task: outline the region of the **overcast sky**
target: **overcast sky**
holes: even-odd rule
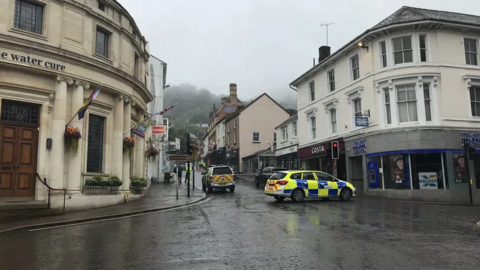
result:
[[[326,43],[326,29],[321,27],[322,23],[335,23],[329,26],[329,44],[334,52],[358,35],[382,20],[403,6],[409,6],[480,15],[480,1],[470,0],[324,0],[155,0],[118,0],[133,16],[142,33],[150,43],[150,53],[168,63],[167,83],[174,84],[187,83],[206,88],[216,94],[228,94],[229,83],[237,83],[239,98],[246,100],[265,92],[275,96],[275,92],[295,93],[287,85],[313,65],[313,57],[318,58],[318,48]]]

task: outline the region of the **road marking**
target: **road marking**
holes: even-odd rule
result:
[[[139,216],[148,215],[157,213],[161,212],[165,212],[175,210],[181,209],[185,208],[202,204],[207,202],[211,200],[211,198],[210,198],[205,199],[205,200],[191,204],[174,208],[156,211],[154,212],[136,214],[128,216],[106,219],[78,223],[72,224],[63,225],[47,227],[35,229],[27,230],[30,232],[45,230],[52,229],[82,225],[90,224],[95,223],[110,221],[114,220],[123,219]]]

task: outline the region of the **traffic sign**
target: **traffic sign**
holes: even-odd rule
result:
[[[152,134],[159,134],[161,135],[166,134],[166,126],[164,125],[160,125],[156,126],[152,126]]]
[[[187,155],[170,155],[169,157],[168,155],[168,160],[171,161],[187,161],[189,160],[189,156]]]

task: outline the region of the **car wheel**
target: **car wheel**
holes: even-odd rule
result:
[[[229,192],[234,193],[235,187],[232,187],[228,189],[231,191]]]
[[[294,190],[293,189],[291,196],[292,201],[296,202],[300,202],[304,200],[305,196],[305,192],[302,189],[298,188]]]
[[[278,201],[284,201],[285,199],[285,197],[275,196],[273,197]]]
[[[340,193],[340,200],[345,201],[349,201],[352,197],[352,190],[348,188],[343,188]]]

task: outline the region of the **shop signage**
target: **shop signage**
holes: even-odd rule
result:
[[[366,140],[360,140],[358,141],[354,141],[353,143],[353,147],[354,153],[355,155],[367,153],[367,149]]]
[[[475,133],[461,132],[461,139],[462,145],[466,142],[468,142],[471,146],[476,148],[480,148],[480,133]]]
[[[299,158],[306,158],[318,155],[326,152],[326,148],[324,144],[320,144],[309,147],[303,148],[298,150],[299,154]]]
[[[438,188],[438,183],[437,174],[434,172],[419,172],[419,183],[420,189],[430,189],[437,190]]]
[[[290,141],[298,141],[298,137],[296,136],[291,136],[290,139]]]
[[[47,61],[42,60],[28,56],[21,55],[17,54],[4,52],[0,52],[0,57],[1,59],[10,60],[17,62],[19,62],[36,66],[44,67],[49,69],[56,70],[64,72],[66,68],[64,65],[58,64],[53,62]]]
[[[280,156],[288,154],[297,152],[298,148],[296,145],[294,146],[290,146],[292,147],[285,148],[278,150],[275,152],[275,156]]]
[[[355,126],[358,127],[367,127],[369,126],[369,122],[368,117],[356,116],[355,119]]]
[[[160,125],[156,126],[152,126],[152,134],[157,134],[161,135],[166,134],[166,126],[164,125]]]

